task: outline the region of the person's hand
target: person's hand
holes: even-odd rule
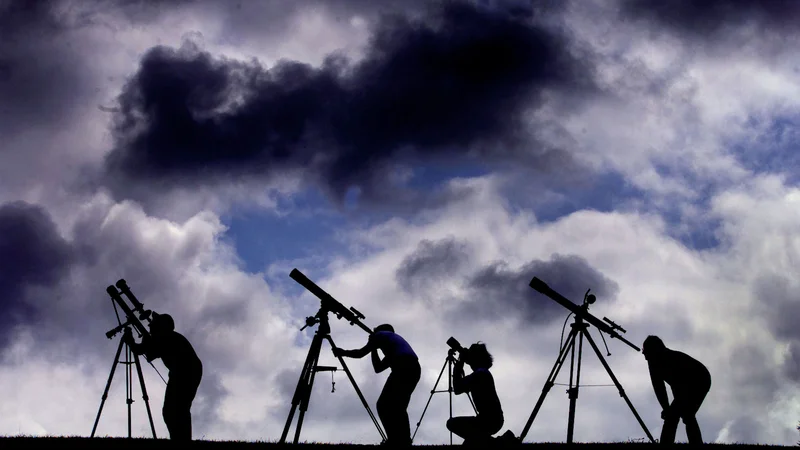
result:
[[[124,343],[130,346],[134,344],[135,344],[134,338],[133,337],[131,333],[124,333],[123,335],[123,339]]]
[[[344,352],[346,351],[340,348],[336,347],[332,349],[332,352],[335,357],[340,357],[344,356]]]

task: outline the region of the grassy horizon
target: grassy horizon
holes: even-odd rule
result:
[[[167,448],[176,448],[175,444],[168,439],[162,438],[157,439],[138,437],[133,438],[117,437],[50,436],[41,437],[19,435],[21,436],[0,436],[0,447],[4,450],[29,448],[42,449],[66,449],[71,448],[90,449],[130,449],[143,450]],[[189,445],[193,448],[200,448],[217,449],[230,448],[236,450],[260,447],[280,448],[301,446],[305,448],[321,448],[334,446],[338,448],[355,447],[361,448],[368,447],[383,447],[377,444],[332,443],[304,442],[295,445],[289,443],[281,444],[276,441],[230,441],[196,440]],[[605,443],[592,442],[571,444],[543,442],[544,443],[525,443],[520,445],[529,448],[535,448],[539,449],[554,448],[565,450],[569,447],[577,447],[587,450],[595,448],[623,445],[627,447],[654,445],[647,442],[627,442]],[[791,446],[760,444],[725,444],[707,443],[704,447],[724,447],[731,450],[747,450],[753,448],[763,449],[768,448],[786,448]],[[461,447],[461,445],[429,445],[414,445],[414,447]],[[674,444],[680,447],[688,447],[688,444]]]

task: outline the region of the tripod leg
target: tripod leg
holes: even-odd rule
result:
[[[101,398],[101,403],[94,424],[92,432],[90,437],[94,437],[105,402],[108,396],[108,394],[116,368],[119,363],[119,358],[123,348],[124,343],[121,339],[114,358],[114,360],[104,391]]]
[[[310,397],[313,389],[313,384],[315,379],[317,366],[322,342],[322,337],[320,336],[317,340],[315,352],[306,373],[307,377],[307,384],[302,393],[299,406],[300,411],[294,437],[293,443],[297,445],[299,439],[305,414],[307,412],[310,401]]]
[[[419,420],[416,425],[416,428],[412,437],[412,444],[425,414],[431,401],[442,376],[449,362],[449,359],[447,359],[444,364],[436,381],[432,389],[428,400],[424,408]],[[450,416],[452,419],[452,398],[451,396],[450,411]]]
[[[321,338],[315,333],[308,351],[292,400],[292,405],[279,443],[285,443],[286,438],[295,413],[298,406],[307,398],[306,391],[310,390],[311,380],[311,376],[318,357],[321,345]],[[302,408],[307,408],[306,403]]]
[[[135,365],[136,367],[142,393],[142,397],[145,404],[150,426],[152,433],[154,439],[157,439],[156,432],[153,419],[149,402],[149,398],[146,387],[141,367],[139,355],[133,352]]]
[[[572,347],[572,355],[570,375],[569,398],[568,428],[567,433],[567,443],[571,445],[573,441],[576,404],[579,392],[582,349],[583,337],[584,333],[578,333],[578,351],[575,383],[572,382],[572,368],[575,364],[575,346]],[[576,328],[583,326],[581,324],[577,323],[572,326]]]
[[[452,368],[453,362],[451,358],[447,358],[446,362],[448,366],[448,383],[449,405],[449,418],[452,419],[453,417],[453,393],[452,378],[453,380],[452,372]],[[453,437],[453,433],[451,430],[449,434],[450,436],[450,445],[452,445]]]
[[[358,396],[380,434],[383,441],[386,441],[386,435],[380,425],[359,388],[344,360],[341,356],[337,358],[341,363],[343,368],[355,390]],[[327,334],[326,338],[329,342],[332,348],[336,347],[331,337]]]
[[[573,328],[568,336],[567,340],[562,348],[552,369],[542,390],[542,392],[536,404],[532,413],[518,439],[521,443],[527,434],[547,394],[553,385],[556,378],[565,360],[567,355],[574,344],[577,331]]]
[[[127,418],[128,420],[128,438],[132,438],[132,405],[133,401],[132,396],[132,382],[131,351],[130,347],[126,346],[125,354],[126,354],[125,368],[126,378],[126,399],[128,414]]]
[[[593,348],[595,353],[619,391],[620,395],[625,401],[646,434],[652,443],[656,443],[653,437],[624,391],[620,383],[613,373],[610,367],[605,360],[596,344],[587,331],[586,336],[587,340]]]

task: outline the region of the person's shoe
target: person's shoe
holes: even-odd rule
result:
[[[500,443],[503,445],[512,445],[521,443],[511,430],[507,430],[503,435],[494,438],[496,442]]]

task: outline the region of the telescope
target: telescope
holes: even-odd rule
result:
[[[469,361],[469,356],[468,349],[463,347],[455,338],[451,336],[445,343],[451,348],[451,350],[459,353],[459,358],[465,362]]]
[[[554,384],[557,376],[568,356],[571,352],[569,376],[569,387],[567,391],[569,398],[569,405],[567,435],[567,443],[572,444],[575,421],[576,404],[580,385],[582,352],[584,337],[589,344],[638,422],[651,442],[655,441],[608,364],[588,331],[589,323],[601,331],[601,336],[605,345],[604,333],[620,340],[636,350],[641,351],[638,347],[620,336],[617,331],[626,332],[623,328],[606,317],[601,321],[588,312],[589,306],[596,302],[596,296],[589,294],[590,288],[584,295],[583,305],[579,306],[558,293],[537,277],[533,277],[530,283],[530,287],[547,296],[569,310],[575,315],[574,323],[565,343],[560,348],[560,352],[543,388],[540,396],[526,424],[518,438],[519,442],[523,441],[540,409],[547,394]]]
[[[320,299],[321,305],[317,313],[313,316],[307,317],[301,331],[307,327],[319,325],[312,341],[292,399],[292,404],[279,443],[285,443],[290,428],[296,411],[299,407],[300,412],[295,430],[294,443],[298,444],[305,414],[308,409],[316,373],[322,371],[334,371],[338,368],[331,366],[319,366],[318,362],[323,341],[328,341],[332,350],[337,348],[330,334],[329,313],[335,314],[338,319],[345,318],[351,325],[357,325],[369,334],[373,331],[360,320],[366,317],[354,308],[347,308],[318,286],[296,268],[290,272],[290,277],[300,284]],[[364,407],[382,438],[386,443],[386,436],[353,377],[342,356],[334,352]]]
[[[588,305],[584,306],[579,306],[563,296],[551,288],[543,281],[534,276],[530,283],[530,287],[547,296],[569,310],[576,315],[599,330],[608,334],[612,337],[620,340],[637,351],[641,349],[615,332],[618,328],[622,333],[626,331],[610,320],[604,317],[608,324],[598,319],[588,312]],[[597,298],[593,295],[588,295],[586,302],[591,305]]]
[[[157,438],[145,382],[142,372],[139,356],[131,347],[133,340],[132,328],[136,330],[143,342],[152,336],[142,322],[151,320],[152,311],[144,309],[143,305],[131,291],[124,279],[120,279],[113,285],[109,285],[106,289],[112,301],[119,325],[106,333],[106,338],[111,339],[119,333],[123,331],[113,362],[90,437],[94,437],[118,363],[127,367],[124,369],[128,411],[128,435],[130,439],[132,433],[131,420],[131,411],[133,384],[131,369],[135,365],[150,425],[154,440]],[[147,345],[144,350],[145,359],[152,365],[151,361],[155,359],[154,350]],[[117,310],[117,306],[125,313],[126,321],[122,322]],[[123,293],[129,299],[134,308],[131,308],[122,298]],[[124,348],[125,350],[125,360],[119,360]]]
[[[295,268],[290,273],[290,277],[316,296],[320,299],[322,308],[323,309],[332,313],[339,319],[345,318],[351,325],[357,325],[369,334],[373,331],[360,320],[365,319],[364,315],[353,307],[347,308],[305,276],[302,272]],[[312,325],[307,321],[306,326]]]

